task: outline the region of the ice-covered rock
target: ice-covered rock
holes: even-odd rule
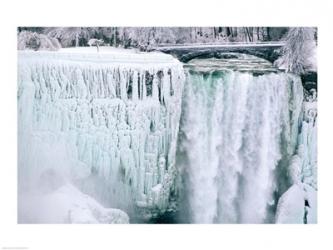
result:
[[[305,184],[300,183],[292,185],[280,198],[277,206],[276,217],[276,223],[296,224],[311,223],[317,223],[317,195],[316,190],[309,186]]]
[[[53,161],[51,167],[66,173],[77,183],[81,190],[97,199],[107,206],[119,207],[125,210],[142,203],[145,209],[159,208],[163,212],[167,207],[171,189],[174,184],[175,170],[175,158],[184,76],[182,64],[171,56],[160,53],[151,53],[147,54],[134,51],[102,50],[98,54],[92,47],[84,50],[63,49],[58,52],[31,52],[23,51],[18,53],[18,84],[19,176],[39,175],[45,168],[45,161]],[[162,185],[158,192],[152,188],[159,184]],[[43,157],[34,157],[40,153]]]
[[[301,181],[310,185],[316,189],[317,187],[317,95],[314,89],[307,93],[306,92],[305,100],[303,104],[303,119],[301,127],[301,131],[299,137],[299,148],[298,153],[302,160]]]
[[[307,211],[306,218],[306,223],[308,224],[312,224],[317,223],[317,190],[313,188],[313,187],[306,184],[304,186],[305,194],[305,198],[307,201],[307,205],[306,207]]]
[[[277,207],[276,218],[276,223],[290,223],[303,224],[304,220],[305,206],[305,195],[304,191],[300,185],[295,184],[291,187],[280,197],[279,202]]]
[[[289,173],[291,178],[292,186],[280,197],[276,213],[276,223],[317,223],[317,142],[317,95],[315,89],[308,91],[305,90],[305,97],[302,106],[302,119],[300,125],[300,129],[298,137],[297,150],[290,160]]]

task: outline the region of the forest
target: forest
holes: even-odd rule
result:
[[[29,45],[33,48],[38,48],[39,40],[51,40],[56,39],[60,42],[61,47],[86,46],[91,38],[102,39],[105,45],[128,48],[131,47],[139,48],[142,50],[147,50],[153,46],[167,44],[217,43],[236,42],[256,42],[279,41],[287,32],[289,28],[283,27],[18,27],[19,38],[27,36],[35,37],[35,41],[31,41]],[[19,49],[23,49],[21,48],[19,42]]]

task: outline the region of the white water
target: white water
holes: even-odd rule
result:
[[[219,72],[215,70],[202,70],[202,60],[199,68],[191,69],[186,83],[183,104],[181,127],[181,141],[180,150],[186,158],[182,165],[186,178],[191,223],[257,223],[274,222],[274,216],[272,212],[277,203],[274,192],[279,192],[279,182],[289,181],[288,166],[283,166],[279,161],[284,158],[289,159],[295,152],[297,140],[299,120],[301,112],[303,95],[302,87],[299,77],[283,73],[270,73],[255,77],[250,73],[243,73],[221,68]],[[284,171],[284,176],[278,176]]]

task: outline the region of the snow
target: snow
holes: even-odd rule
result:
[[[95,48],[63,49],[57,52],[25,51],[19,52],[18,63],[18,103],[19,125],[19,181],[20,191],[32,185],[40,177],[44,170],[50,168],[58,171],[83,191],[99,201],[103,201],[103,206],[120,208],[131,214],[135,212],[135,203],[145,204],[147,211],[158,207],[162,213],[168,206],[170,191],[173,186],[176,173],[175,159],[184,75],[182,64],[171,56],[160,53],[142,53],[135,50],[128,51],[101,46],[98,54]],[[157,194],[151,189],[159,183],[163,186]]]
[[[307,223],[310,224],[316,224],[317,222],[317,190],[310,186],[305,184],[304,186],[305,192],[305,198],[308,202],[309,203],[309,207],[307,209],[308,213],[307,214]]]
[[[284,223],[291,224],[289,223],[303,224],[305,208],[305,202],[304,191],[300,185],[295,184],[291,187],[280,197],[277,209],[276,216],[276,223]]]
[[[81,192],[74,186],[70,184],[66,184],[49,193],[43,194],[37,193],[25,195],[24,193],[19,195],[19,211],[18,222],[21,223],[90,223],[119,224],[129,223],[129,218],[126,213],[118,209],[105,208],[102,206],[95,200],[91,197]]]
[[[53,51],[57,50],[61,48],[61,46],[58,40],[54,38],[48,36],[44,34],[40,34],[33,32],[27,31],[23,31],[18,34],[17,45],[18,49],[21,50],[31,49],[36,50],[49,50]]]
[[[303,224],[304,222],[309,223],[317,223],[317,192],[311,187],[306,184],[299,183],[293,185],[280,197],[277,208],[276,217],[276,223],[281,224]],[[307,200],[308,205],[305,204]]]
[[[19,55],[21,55],[26,60],[30,58],[33,60],[37,59],[47,61],[51,59],[64,61],[85,62],[89,62],[100,65],[103,63],[113,64],[121,67],[120,63],[125,64],[123,65],[129,67],[133,66],[137,68],[143,69],[156,68],[160,69],[162,65],[165,65],[166,67],[179,66],[179,62],[174,58],[170,55],[165,54],[160,52],[151,52],[149,53],[141,52],[136,49],[127,49],[117,48],[105,46],[100,46],[98,53],[95,47],[63,48],[56,52],[48,51],[19,51]]]
[[[316,29],[311,27],[291,27],[285,37],[285,44],[282,49],[282,55],[273,63],[278,67],[287,71],[288,72],[292,72],[296,74],[302,74],[308,71],[317,71],[317,54],[316,49],[315,33]]]

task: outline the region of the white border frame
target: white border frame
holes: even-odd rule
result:
[[[330,194],[332,190],[331,144],[332,140],[332,101],[333,89],[331,68],[332,32],[332,12],[328,1],[324,2],[304,0],[287,0],[271,1],[267,0],[249,1],[232,0],[226,1],[217,0],[191,1],[170,0],[166,1],[148,0],[130,1],[126,0],[110,1],[72,1],[58,0],[45,2],[41,0],[13,1],[1,1],[0,13],[1,23],[1,70],[0,113],[1,117],[0,142],[0,249],[4,247],[26,247],[31,250],[66,249],[135,249],[139,247],[147,249],[253,249],[325,249],[332,249],[332,244],[330,239],[332,223],[332,199]],[[16,214],[17,154],[16,149],[17,136],[16,126],[16,66],[17,62],[16,41],[16,26],[216,26],[318,26],[319,103],[318,180],[318,225],[312,225],[16,225]]]

